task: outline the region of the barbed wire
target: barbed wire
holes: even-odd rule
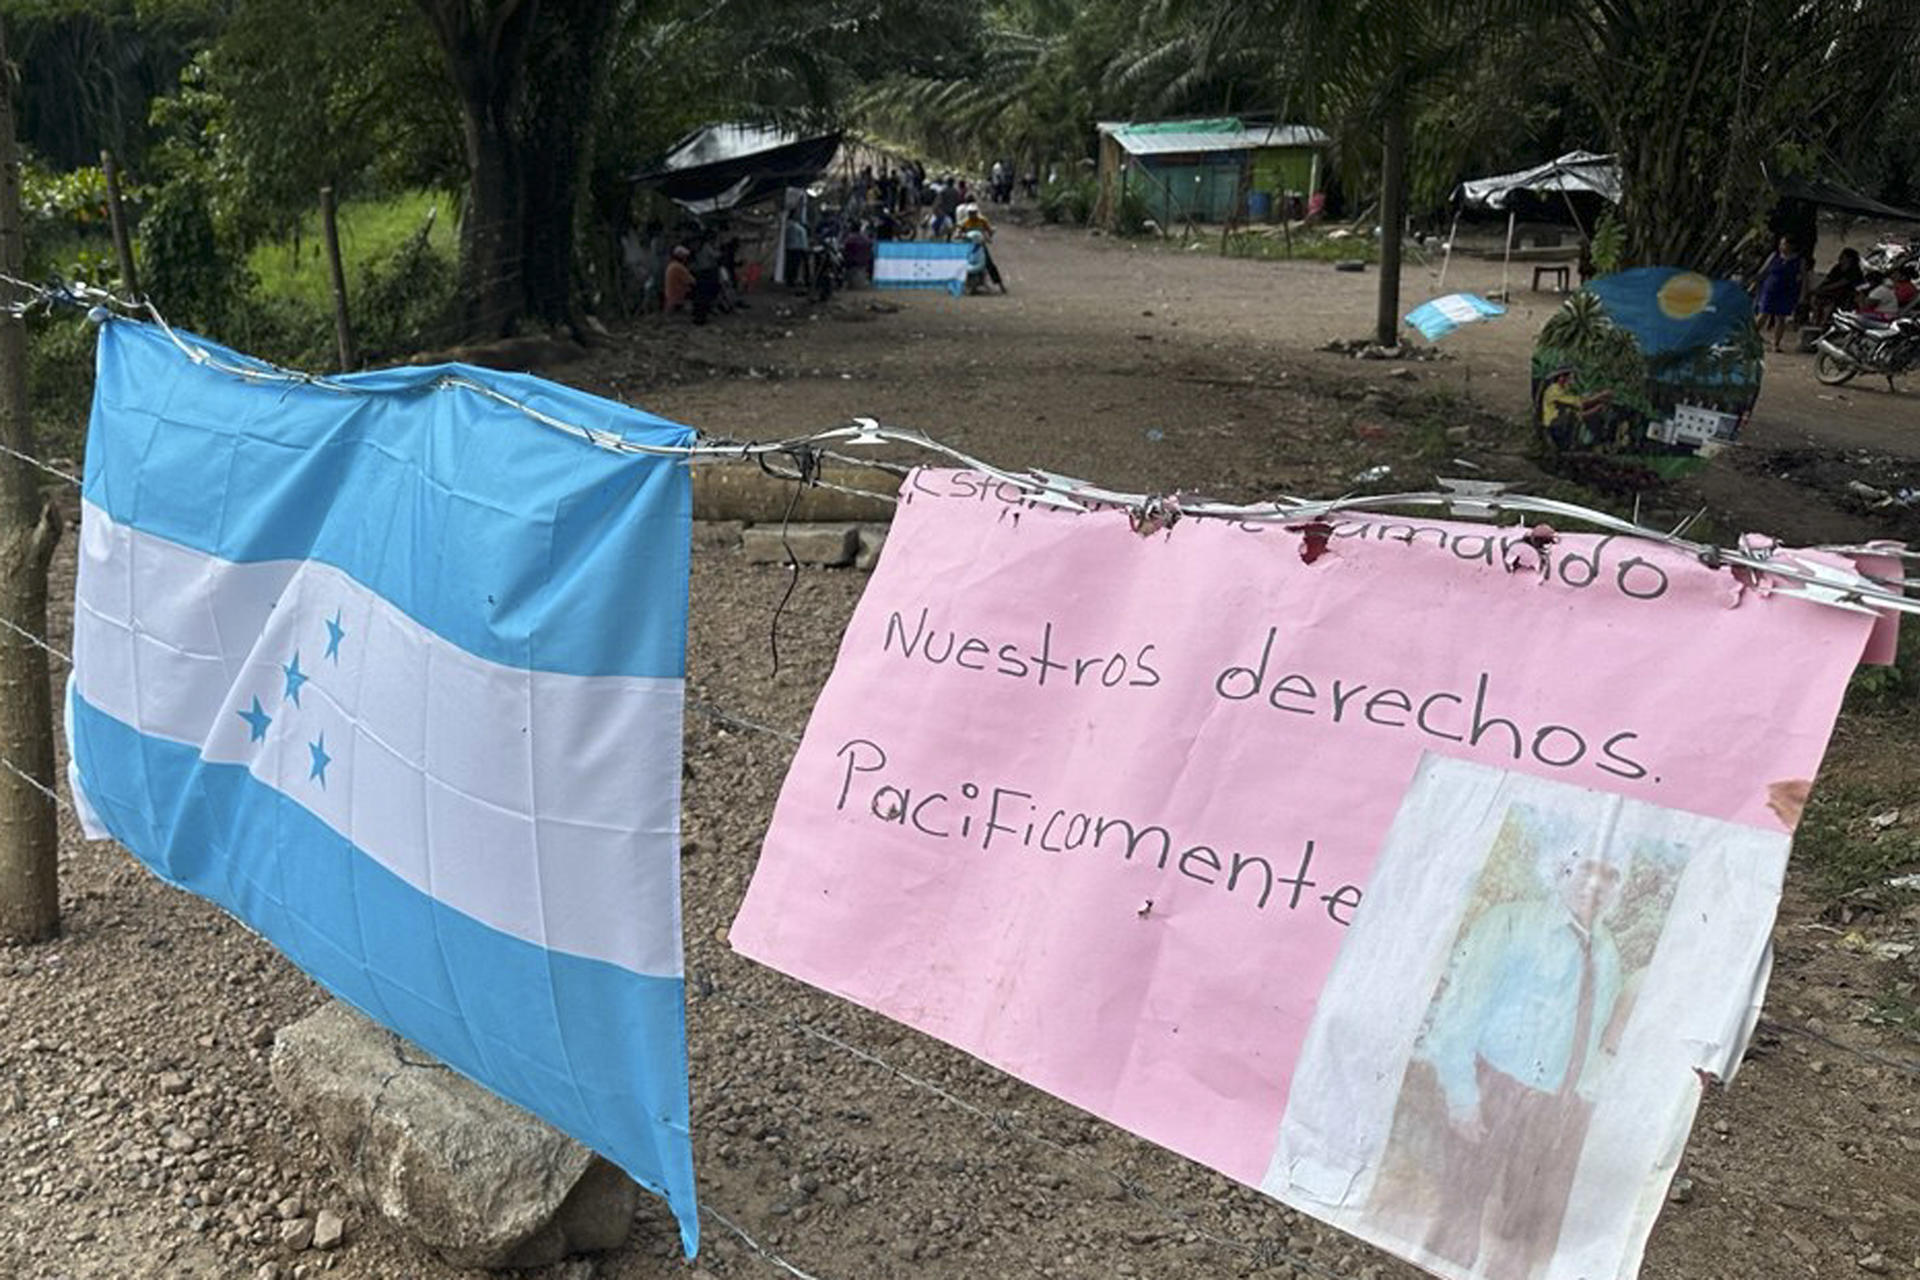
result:
[[[83,487],[83,481],[78,477],[38,458],[12,448],[0,442],[0,454],[12,457],[48,474],[64,480],[77,487]]]
[[[0,617],[0,626],[25,640],[31,645],[62,661],[71,666],[74,660],[70,655],[54,647],[45,639],[24,628],[4,617]]]

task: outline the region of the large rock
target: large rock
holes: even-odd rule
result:
[[[639,1190],[620,1170],[531,1115],[501,1100],[345,1005],[334,1001],[279,1033],[271,1056],[276,1088],[299,1119],[318,1132],[342,1182],[363,1204],[455,1266],[513,1268],[547,1265],[571,1253],[611,1250],[626,1240]]]

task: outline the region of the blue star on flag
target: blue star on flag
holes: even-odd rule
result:
[[[296,706],[300,705],[300,687],[311,678],[300,670],[299,655],[297,649],[290,663],[282,667],[286,682],[283,698],[291,700]]]
[[[248,722],[250,729],[250,741],[256,742],[264,739],[268,727],[273,718],[265,713],[258,696],[253,696],[251,710],[235,711],[236,715]]]
[[[324,657],[338,663],[338,652],[340,643],[346,633],[340,624],[341,612],[338,608],[334,617],[325,623],[329,634],[328,642]]]
[[[324,789],[326,783],[325,771],[333,758],[324,750],[324,730],[317,740],[308,744],[311,757],[310,780],[318,780]]]

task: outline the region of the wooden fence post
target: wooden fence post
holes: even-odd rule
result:
[[[52,709],[46,653],[25,637],[46,635],[47,566],[60,530],[58,515],[41,495],[37,475],[19,455],[34,457],[34,434],[26,400],[24,320],[0,314],[0,443],[9,453],[0,457],[0,618],[8,625],[0,631],[0,814],[0,940],[31,942],[53,937],[59,930],[56,810],[51,795],[55,778]],[[0,271],[20,279],[24,264],[18,163],[12,103],[13,81],[7,57],[4,24],[0,24]]]
[[[138,277],[125,215],[117,166],[111,151],[102,150],[101,162],[106,184],[111,228],[122,288],[129,298],[138,298],[140,291]]]
[[[341,372],[348,372],[354,368],[355,358],[348,311],[346,286],[338,236],[334,190],[330,185],[322,187],[320,193],[324,240],[329,265],[339,366]]]

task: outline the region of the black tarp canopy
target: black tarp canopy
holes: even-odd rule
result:
[[[1815,178],[1784,177],[1775,179],[1775,190],[1781,198],[1802,200],[1823,208],[1890,220],[1920,222],[1920,213],[1890,205],[1836,183]]]
[[[718,123],[700,128],[679,141],[654,167],[632,176],[632,181],[660,192],[694,213],[708,213],[752,204],[776,195],[789,187],[807,187],[829,167],[842,142],[840,132],[803,137],[767,126]]]

